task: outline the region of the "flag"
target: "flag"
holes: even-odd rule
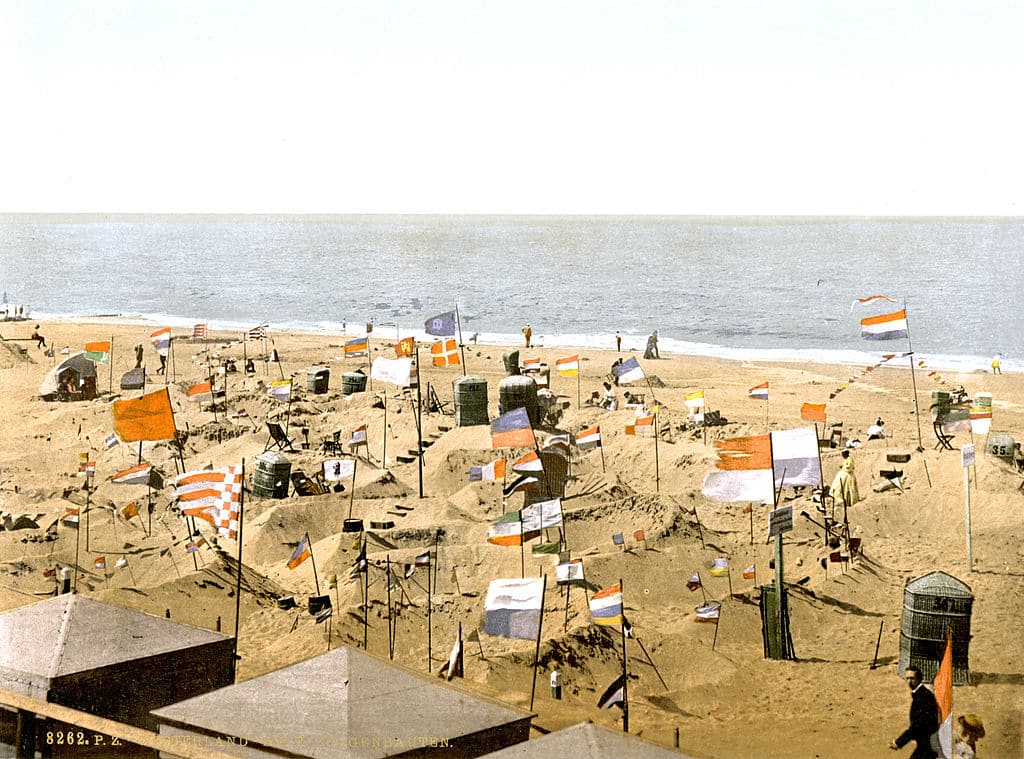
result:
[[[724,557],[718,557],[713,560],[713,564],[709,572],[712,576],[721,577],[727,577],[730,573],[728,563],[728,559]]]
[[[561,585],[570,585],[572,584],[585,585],[584,569],[582,559],[575,559],[559,563],[556,567],[556,575],[557,583]]]
[[[85,461],[80,464],[78,469],[79,473],[84,473],[87,477],[92,477],[95,473],[95,468],[96,466],[94,461]]]
[[[425,320],[424,330],[429,335],[444,337],[456,335],[456,311],[449,311]]]
[[[621,585],[617,583],[601,590],[594,594],[589,603],[593,623],[601,626],[618,625],[623,623],[623,603]]]
[[[287,565],[290,570],[293,570],[303,563],[304,561],[312,556],[310,548],[307,533],[301,540],[289,559]]]
[[[520,512],[520,517],[526,531],[531,531],[551,528],[562,525],[562,515],[561,502],[558,498],[545,501],[537,502],[523,508]]]
[[[990,429],[992,418],[992,410],[991,406],[971,406],[969,415],[972,434],[986,435]]]
[[[743,570],[742,576],[744,580],[745,579],[756,580],[756,566],[753,564]]]
[[[120,441],[115,433],[111,433],[105,440],[105,445],[108,450],[118,445]]]
[[[952,640],[951,635],[947,632],[946,643],[943,656],[937,673],[933,682],[934,695],[939,709],[938,741],[941,747],[945,757],[952,759],[952,723],[953,689]]]
[[[61,516],[61,522],[72,527],[77,527],[79,522],[79,509],[75,508],[70,508]]]
[[[532,428],[531,422],[525,407],[521,407],[502,414],[491,423],[492,448],[507,447],[536,447],[536,442]]]
[[[405,337],[397,342],[394,347],[396,357],[401,358],[411,356],[415,353],[415,339],[412,337]]]
[[[695,573],[695,574],[691,576],[687,582],[687,587],[691,592],[696,590],[702,587],[701,579],[700,578],[699,573]]]
[[[789,486],[821,485],[816,434],[813,428],[799,428],[755,436],[731,438],[715,442],[719,458],[714,469],[706,475],[702,487],[704,495],[715,501],[750,501],[768,503],[774,503],[774,488],[782,484]]]
[[[183,514],[197,517],[209,522],[218,528],[218,532],[230,538],[236,538],[238,529],[239,505],[242,487],[240,466],[231,466],[215,470],[200,470],[188,472],[177,477],[175,495],[178,499]]]
[[[523,521],[521,512],[513,511],[505,514],[492,523],[488,530],[487,541],[492,544],[503,546],[521,546],[525,542],[540,536],[541,530],[539,526],[534,526],[527,528]]]
[[[250,329],[246,334],[247,341],[260,341],[266,339],[266,323]]]
[[[85,344],[85,357],[94,362],[99,363],[109,363],[109,357],[111,350],[111,341],[99,341],[97,342],[90,342]]]
[[[522,362],[522,368],[525,370],[539,369],[541,365],[541,357],[531,357],[529,358],[524,358]]]
[[[418,568],[423,567],[430,567],[431,563],[431,559],[430,552],[428,551],[417,555],[414,559],[414,566]]]
[[[366,550],[366,541],[357,537],[356,541],[359,545],[359,549],[352,567],[350,571],[357,573],[362,573],[367,571],[368,565]]]
[[[822,422],[826,422],[826,404],[802,403],[800,414],[801,419],[809,421]]]
[[[696,608],[696,616],[695,621],[703,623],[709,623],[716,624],[719,622],[721,603],[713,601]]]
[[[208,325],[205,323],[194,324],[192,338],[195,339],[205,339],[208,334]]]
[[[323,472],[324,480],[330,482],[339,481],[354,475],[355,467],[355,461],[351,459],[333,459],[323,461]]]
[[[704,395],[704,390],[700,390],[684,395],[684,404],[689,408],[703,408],[705,404]]]
[[[346,358],[352,356],[359,356],[368,355],[368,337],[361,337],[345,342],[344,347],[344,354]]]
[[[439,675],[450,681],[454,676],[463,677],[463,643],[460,636],[455,642],[450,653],[449,658],[446,663],[442,665]]]
[[[174,439],[177,433],[168,390],[165,388],[134,399],[113,401],[112,412],[115,431],[121,441],[127,443],[141,441],[153,441]]]
[[[537,478],[527,474],[523,474],[503,488],[503,496],[507,497],[520,490],[524,490],[530,485],[539,481]]]
[[[115,561],[115,568],[120,569],[128,566],[128,561],[126,557],[123,556]]]
[[[636,418],[633,425],[627,425],[625,428],[625,435],[654,436],[654,427],[655,415],[650,416],[640,417]]]
[[[106,562],[104,556],[100,556],[95,559],[94,564],[95,569],[100,570],[106,570]]]
[[[207,402],[212,402],[213,397],[212,382],[208,381],[194,384],[189,387],[186,392],[187,401],[202,403]]]
[[[563,455],[563,458],[568,458],[570,451],[570,436],[567,434],[554,434],[548,438],[543,451],[552,451]]]
[[[852,302],[850,311],[851,313],[856,305],[867,305],[879,301],[885,301],[893,303],[898,302],[893,299],[883,295],[875,295],[864,298],[859,298]]]
[[[316,623],[320,624],[331,618],[333,615],[333,607],[330,602],[329,597],[327,600],[327,604],[322,610],[318,612],[315,618]]]
[[[158,354],[162,356],[167,356],[169,351],[171,336],[171,328],[162,328],[150,334],[149,340]],[[204,329],[203,337],[205,337],[205,325],[202,325]]]
[[[555,366],[557,373],[561,376],[579,376],[579,355],[574,355],[568,357],[556,359]]]
[[[199,550],[200,547],[206,544],[205,538],[200,537],[199,539],[193,542],[186,544],[186,553],[193,553]]]
[[[620,545],[618,546],[624,545],[624,537],[622,533],[615,533],[612,537],[614,545]]]
[[[290,377],[289,379],[276,380],[272,381],[269,390],[270,395],[277,400],[287,402],[291,400],[292,386],[292,381]]]
[[[561,544],[557,542],[553,543],[538,543],[531,546],[531,552],[533,556],[548,555],[559,555]]]
[[[350,449],[360,445],[368,445],[367,438],[367,425],[364,424],[353,430],[353,431],[348,444]]]
[[[512,469],[517,472],[543,472],[543,464],[536,451],[531,451],[518,459],[512,463]]]
[[[502,458],[481,466],[471,466],[469,472],[469,481],[494,481],[500,479],[504,479],[506,475],[506,460]]]
[[[409,386],[411,378],[412,358],[399,358],[391,359],[379,357],[372,361],[370,376],[373,379],[403,387]]]
[[[613,372],[618,379],[619,384],[628,383],[645,377],[643,370],[639,365],[635,357],[631,357],[613,368]]]
[[[868,340],[883,340],[905,338],[908,334],[908,328],[905,308],[896,312],[869,317],[861,319],[862,337]]]
[[[595,426],[581,431],[576,437],[576,444],[580,450],[587,450],[593,447],[602,447],[600,426]]]
[[[607,709],[617,705],[621,707],[625,702],[626,673],[623,673],[618,676],[608,687],[599,699],[597,703],[598,708]]]
[[[766,382],[750,388],[748,392],[750,398],[768,401],[769,382]]]
[[[122,515],[125,520],[129,520],[139,515],[139,511],[137,503],[133,501],[126,505],[122,511]]]
[[[498,579],[490,582],[485,602],[485,619],[484,632],[491,635],[532,640],[537,637],[541,619],[544,590],[544,583],[542,578],[520,579]]]
[[[455,366],[460,364],[457,342],[453,338],[433,343],[431,347],[432,361],[434,366]]]
[[[642,528],[634,532],[634,539],[637,541],[641,541],[645,542],[646,540],[645,532]]]
[[[44,578],[54,578],[57,572],[56,567],[44,570],[43,574]]]

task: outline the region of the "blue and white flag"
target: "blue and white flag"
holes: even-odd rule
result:
[[[107,450],[111,449],[119,444],[119,439],[116,433],[112,433],[105,439],[105,443]]]
[[[612,369],[620,384],[625,383],[632,382],[645,377],[643,370],[639,365],[635,357],[630,358]]]
[[[430,335],[443,337],[455,335],[457,331],[456,326],[456,313],[454,310],[446,312],[425,320],[425,332]]]

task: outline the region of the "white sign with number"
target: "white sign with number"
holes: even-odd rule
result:
[[[785,506],[772,510],[769,515],[769,535],[773,536],[793,530],[793,510],[792,506]]]
[[[970,467],[975,465],[975,449],[973,444],[966,444],[961,448],[962,460],[962,466],[965,468]]]

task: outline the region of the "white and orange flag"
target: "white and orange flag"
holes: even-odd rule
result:
[[[194,516],[205,520],[217,527],[219,533],[231,538],[237,537],[242,481],[241,466],[230,466],[219,470],[201,470],[184,473],[177,478],[175,495],[178,499],[183,514]]]
[[[460,364],[458,349],[456,340],[451,338],[435,342],[431,347],[432,360],[433,366],[454,366]]]
[[[818,460],[817,437],[814,428],[799,428],[762,435],[732,438],[716,442],[718,457],[715,468],[706,475],[702,487],[703,494],[713,500],[725,502],[747,501],[769,503],[774,503],[774,487],[821,485],[821,473]]]

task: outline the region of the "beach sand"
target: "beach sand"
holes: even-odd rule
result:
[[[1021,475],[979,449],[971,493],[974,572],[967,572],[962,454],[937,450],[927,411],[930,391],[944,387],[922,370],[916,375],[924,452],[919,452],[910,374],[905,368],[735,362],[668,355],[641,363],[651,382],[631,385],[662,405],[656,467],[654,439],[624,435],[636,412],[577,405],[577,379],[554,376],[554,359],[580,352],[582,400],[598,389],[617,354],[609,350],[521,349],[552,366],[551,388],[568,404],[557,427],[571,433],[600,424],[605,447],[573,455],[564,508],[566,537],[574,557],[583,557],[587,580],[599,588],[623,581],[626,612],[645,651],[629,640],[630,732],[669,747],[678,728],[682,751],[697,757],[857,757],[890,755],[887,744],[906,727],[910,696],[897,672],[904,583],[938,569],[967,582],[974,594],[970,659],[972,685],[954,689],[954,713],[975,712],[985,720],[984,756],[1020,757],[1024,695],[1024,558]],[[433,672],[446,660],[460,621],[465,635],[481,626],[488,581],[520,575],[521,551],[487,544],[487,526],[502,513],[500,483],[468,483],[467,468],[511,453],[491,450],[488,426],[457,427],[451,414],[424,414],[423,499],[417,463],[393,463],[417,447],[414,407],[395,387],[374,382],[371,392],[343,396],[340,376],[368,363],[343,355],[340,336],[271,333],[281,364],[258,362],[256,375],[227,374],[227,411],[249,414],[235,419],[185,401],[185,388],[206,378],[208,356],[243,358],[239,334],[213,333],[209,342],[174,339],[168,384],[179,430],[189,430],[184,460],[189,469],[245,463],[249,474],[267,442],[266,420],[285,421],[288,405],[270,398],[263,385],[294,375],[288,432],[299,448],[306,427],[311,448],[287,454],[293,467],[311,475],[321,469],[323,438],[367,424],[370,456],[381,461],[385,412],[373,400],[387,394],[387,469],[359,462],[355,492],[280,499],[245,498],[239,678],[245,680],[327,651],[327,630],[302,609],[280,610],[275,597],[292,594],[302,603],[315,591],[313,565],[285,566],[298,539],[309,533],[321,590],[336,599],[331,645],[362,645],[361,581],[350,576],[356,535],[340,532],[344,517],[396,521],[395,529],[374,532],[367,542],[370,562],[409,563],[439,536],[432,627]],[[112,485],[111,475],[136,463],[139,444],[104,445],[113,430],[108,386],[118,396],[120,376],[134,365],[134,346],[142,342],[150,372],[158,363],[147,338],[155,326],[102,321],[43,323],[40,330],[58,350],[54,360],[27,340],[35,323],[3,323],[0,473],[0,503],[6,515],[28,515],[40,527],[0,532],[0,610],[43,599],[55,586],[43,571],[75,562],[76,530],[54,523],[68,508],[85,503],[79,453],[96,462],[95,488],[80,530],[78,592],[194,625],[234,632],[234,541],[212,536],[210,524],[197,523],[215,545],[186,554],[187,528],[171,511],[171,484],[155,494],[150,536],[145,487]],[[714,464],[714,440],[776,429],[807,426],[798,416],[802,402],[822,403],[843,383],[848,386],[829,403],[829,417],[864,444],[853,452],[862,500],[848,512],[851,534],[863,540],[863,554],[848,566],[819,563],[829,553],[820,528],[799,513],[821,519],[807,492],[793,499],[794,529],[785,536],[785,579],[789,584],[795,662],[764,659],[756,584],[740,573],[754,563],[759,583],[773,582],[766,505],[753,506],[753,536],[745,504],[710,503],[701,493],[701,481]],[[619,672],[621,650],[618,632],[593,626],[579,588],[567,599],[554,582],[554,559],[525,551],[526,576],[548,575],[534,723],[550,731],[588,720],[617,729],[620,711],[597,709],[598,696]],[[465,678],[454,685],[529,707],[534,642],[483,636],[465,644]],[[99,399],[75,403],[44,403],[36,390],[62,349],[113,337],[113,371],[98,366]],[[1024,375],[978,372],[942,377],[943,381],[994,396],[993,428],[1024,439]],[[404,584],[395,642],[395,661],[427,670],[425,569]],[[388,656],[387,592],[379,571],[372,572],[368,618],[368,650]],[[467,372],[487,380],[491,417],[496,414],[503,348],[466,345]],[[684,394],[698,390],[728,422],[705,430],[685,430]],[[723,602],[719,627],[694,623],[703,592],[687,590],[686,579],[699,570],[708,596]],[[452,384],[463,368],[425,366],[421,377],[452,410]],[[167,443],[143,443],[142,456],[171,477],[176,469]],[[317,364],[330,367],[329,393],[310,394],[304,370]],[[881,469],[903,468],[903,491],[872,492]],[[393,357],[393,340],[371,336],[371,357]],[[826,484],[839,468],[839,450],[821,451]],[[564,698],[553,701],[546,681],[552,668],[562,673]],[[890,439],[868,442],[864,430],[880,415]],[[708,573],[712,560],[728,556],[732,581]],[[770,403],[748,399],[748,388],[769,381]],[[133,499],[142,506],[141,518],[125,520],[119,512]],[[892,452],[912,453],[907,464],[887,464]],[[92,568],[101,554],[108,561],[105,573]],[[263,355],[260,343],[248,343],[246,353]],[[968,433],[957,433],[955,448],[971,441]],[[612,534],[624,533],[625,546],[613,545]],[[877,666],[871,667],[881,625]],[[129,567],[113,568],[123,554]]]

